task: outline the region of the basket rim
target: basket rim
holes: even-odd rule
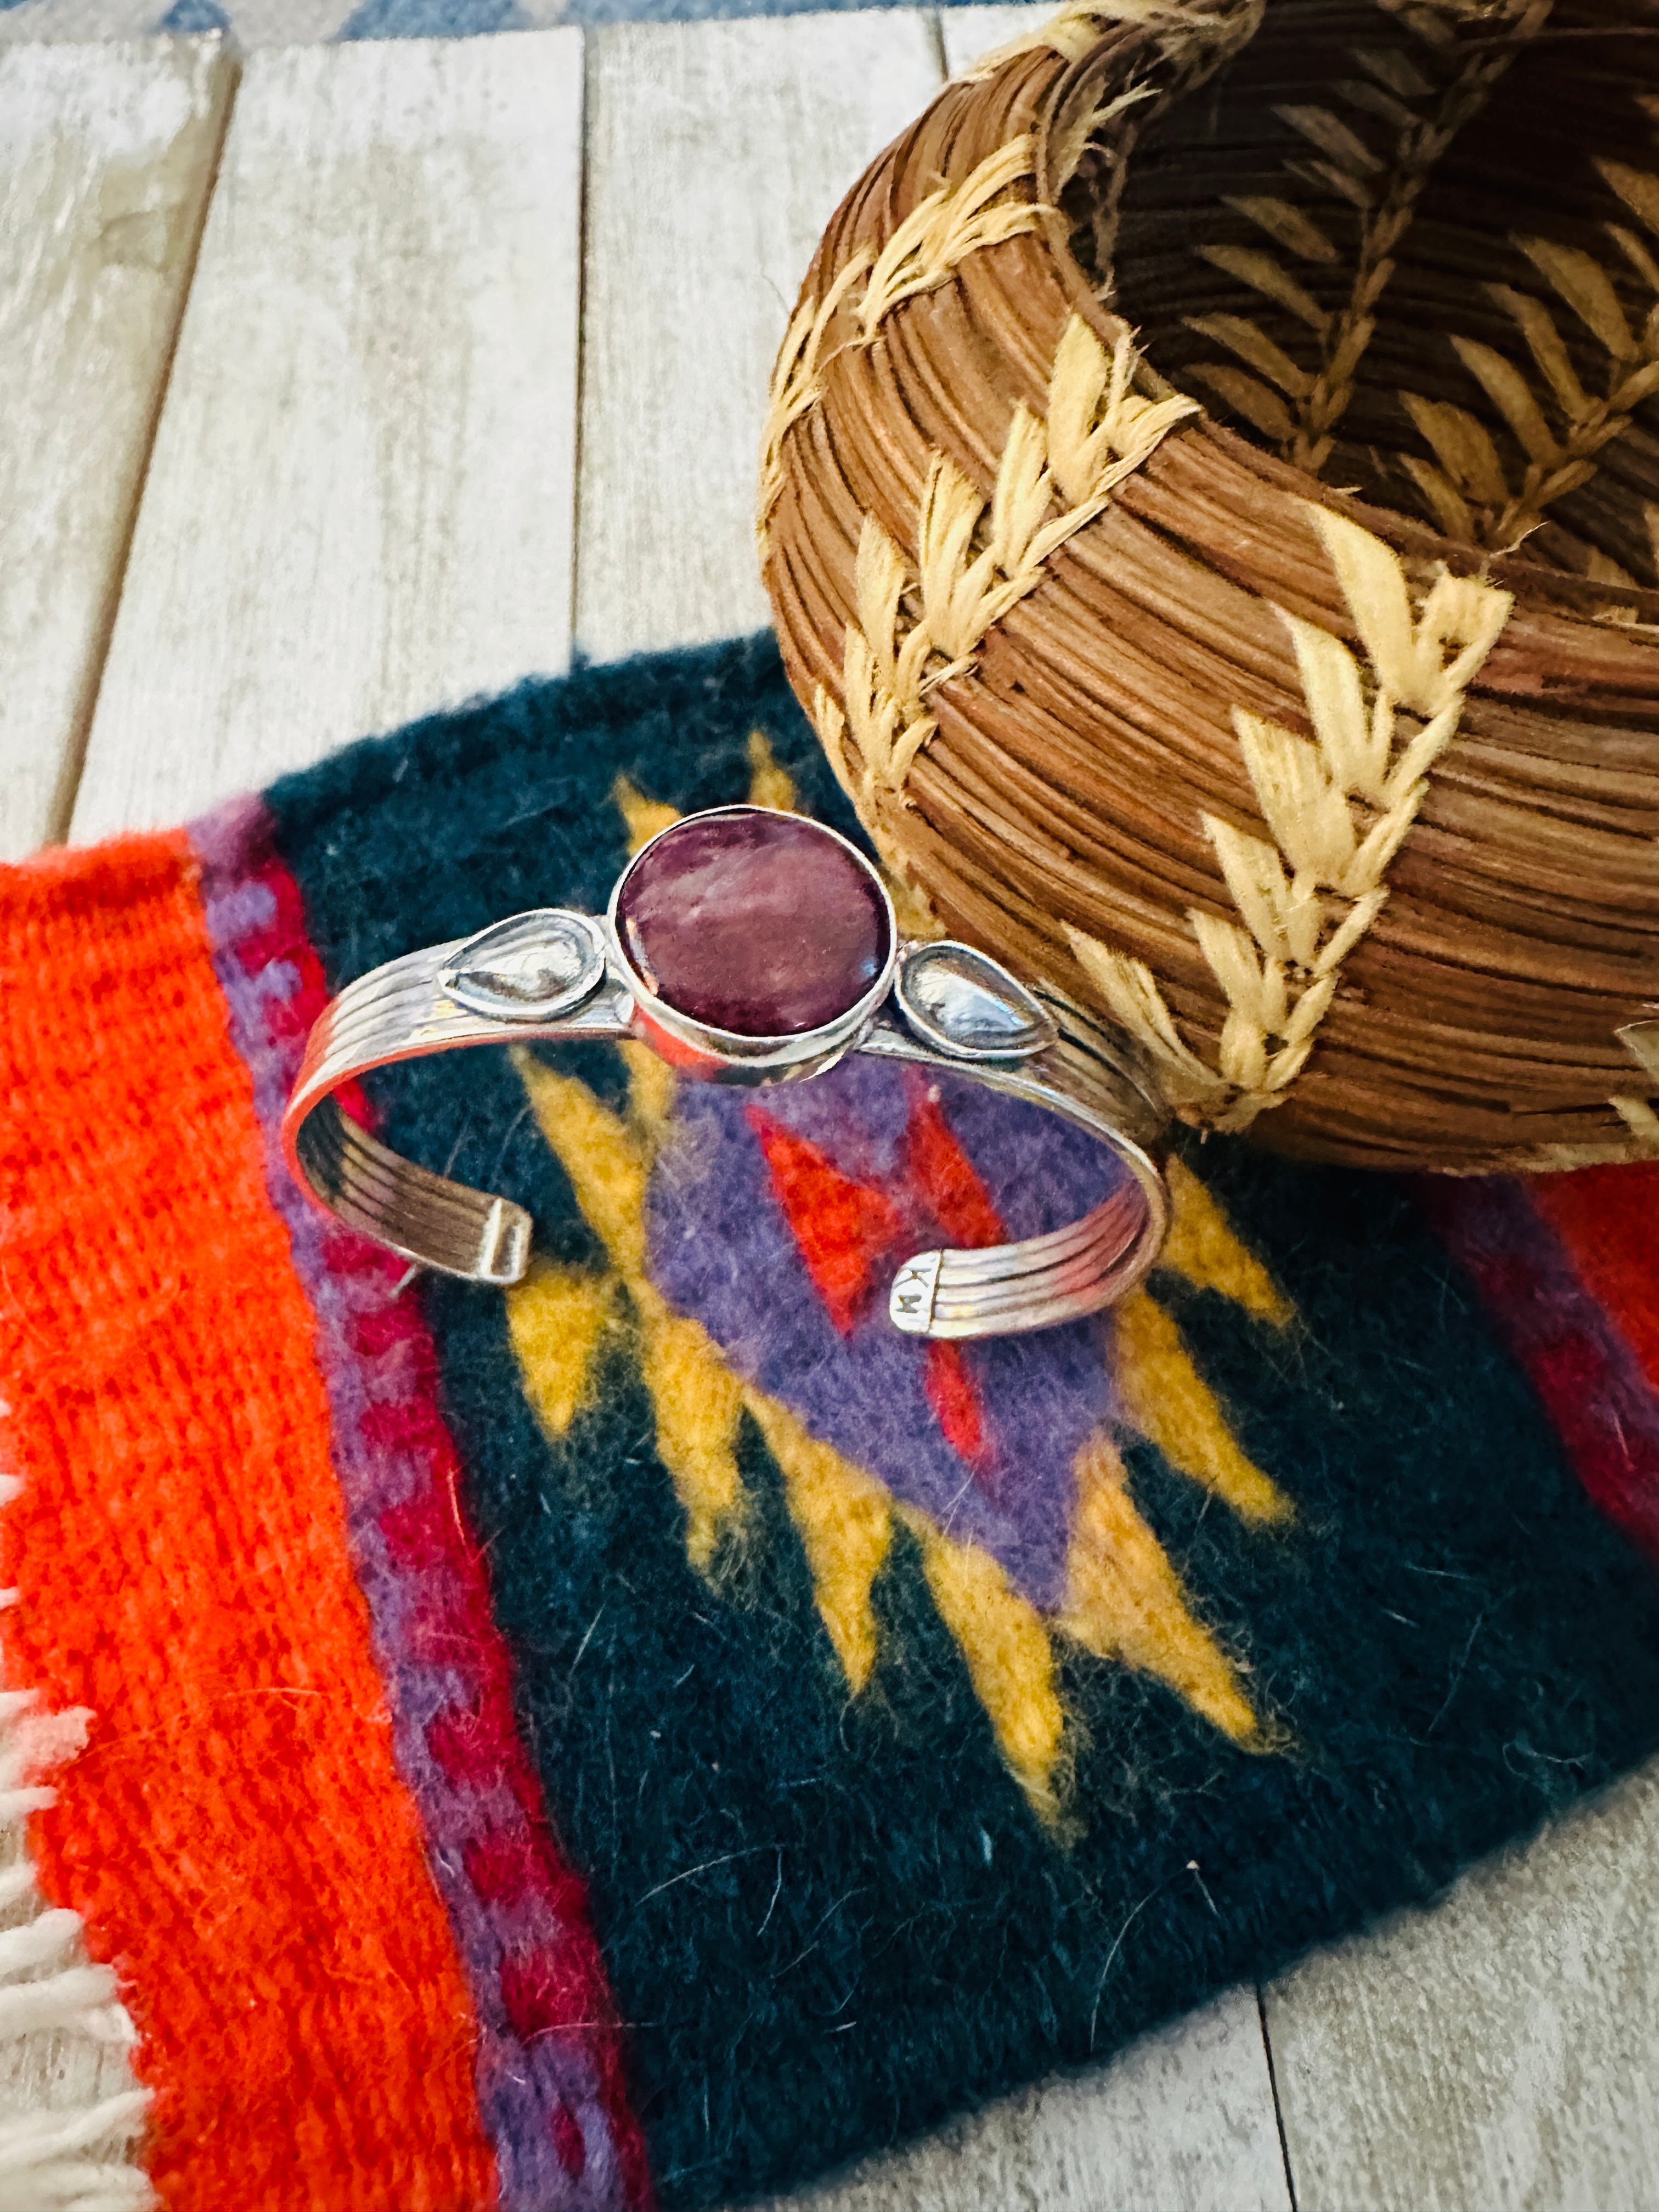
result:
[[[1453,575],[1477,574],[1513,591],[1518,602],[1549,601],[1564,619],[1592,623],[1607,611],[1629,610],[1638,616],[1638,627],[1659,627],[1659,588],[1605,583],[1449,538],[1425,522],[1328,485],[1217,420],[1204,402],[1164,375],[1133,325],[1104,305],[1072,248],[1070,228],[1053,191],[1053,137],[1056,119],[1075,101],[1087,79],[1115,58],[1130,64],[1171,27],[1170,15],[1132,24],[1117,21],[1057,71],[1040,94],[1033,130],[1032,191],[1048,217],[1042,228],[1059,288],[1071,310],[1081,316],[1108,348],[1127,335],[1135,346],[1138,358],[1162,390],[1192,398],[1200,411],[1176,434],[1211,439],[1261,479],[1266,494],[1326,508],[1362,526],[1413,560],[1443,563]],[[1224,68],[1257,35],[1264,12],[1262,0],[1255,0],[1249,27],[1218,66]],[[1029,58],[1029,52],[1007,54],[994,76]],[[1173,104],[1199,87],[1171,88],[1164,99]]]

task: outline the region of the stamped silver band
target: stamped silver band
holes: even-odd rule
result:
[[[938,1338],[969,1338],[1042,1329],[1100,1310],[1124,1295],[1153,1265],[1168,1225],[1166,1186],[1152,1156],[1105,1106],[1128,1097],[1142,1133],[1154,1118],[1119,1064],[990,960],[966,945],[899,941],[879,879],[850,845],[834,840],[877,887],[890,935],[883,957],[866,962],[850,1004],[830,1020],[787,1034],[759,1035],[712,1026],[656,988],[618,928],[617,896],[605,919],[544,908],[391,962],[347,986],[315,1023],[282,1127],[285,1158],[300,1187],[325,1211],[413,1262],[467,1279],[505,1286],[523,1279],[531,1259],[532,1217],[513,1200],[460,1184],[405,1160],[343,1112],[334,1093],[355,1078],[395,1062],[478,1045],[547,1041],[641,1040],[690,1078],[750,1085],[809,1079],[853,1052],[968,1077],[1069,1120],[1111,1150],[1125,1172],[1110,1197],[1074,1224],[1023,1242],[978,1249],[919,1251],[902,1264],[890,1291],[889,1319],[902,1332]],[[718,823],[758,811],[726,808],[673,825]],[[617,887],[620,894],[653,846],[644,847]]]

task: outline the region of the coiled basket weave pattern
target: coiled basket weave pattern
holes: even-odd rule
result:
[[[1658,1077],[1616,1033],[1659,1013],[1659,15],[1644,0],[1115,0],[1064,12],[947,88],[842,203],[814,261],[776,369],[762,464],[761,550],[788,668],[830,757],[890,866],[939,918],[1121,1035],[1182,1118],[1313,1157],[1386,1166],[1557,1167],[1659,1153]]]

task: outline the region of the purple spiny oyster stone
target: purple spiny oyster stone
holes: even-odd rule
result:
[[[851,1010],[875,984],[891,952],[890,922],[871,872],[834,836],[801,817],[757,810],[690,817],[662,835],[629,869],[618,899],[616,917],[618,940],[637,974],[663,1005],[709,1027],[747,1037],[784,1037],[818,1029]]]

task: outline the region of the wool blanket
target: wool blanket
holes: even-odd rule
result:
[[[356,747],[185,830],[45,854],[1,874],[0,1458],[7,1923],[46,1963],[0,1991],[0,2036],[52,2017],[119,2047],[127,2161],[97,2202],[400,2212],[711,2206],[787,2186],[1057,2068],[1097,2060],[1158,2021],[1415,1899],[1659,1745],[1659,1164],[1533,1182],[1404,1182],[1300,1166],[1220,1139],[1174,1155],[1175,1230],[1151,1281],[1108,1316],[1031,1337],[951,1346],[895,1335],[881,1294],[907,1244],[1029,1234],[1086,1205],[1099,1164],[1073,1133],[984,1090],[862,1061],[786,1091],[700,1088],[635,1047],[527,1048],[416,1061],[370,1081],[362,1109],[398,1150],[530,1208],[534,1263],[510,1291],[418,1275],[313,1211],[285,1175],[276,1131],[309,1025],[331,991],[382,961],[538,904],[599,908],[631,848],[679,811],[749,797],[856,829],[763,638],[572,674]]]

